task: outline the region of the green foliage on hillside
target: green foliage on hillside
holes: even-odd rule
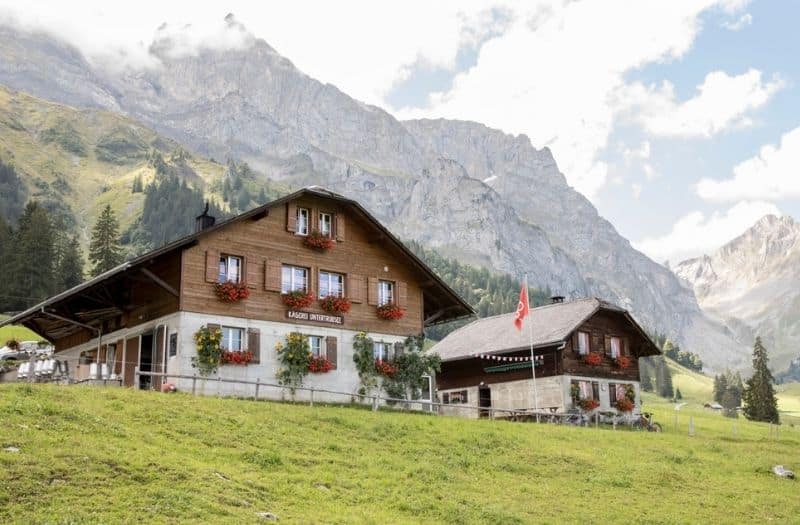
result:
[[[492,523],[515,524],[548,522],[589,523],[792,522],[800,512],[795,483],[774,477],[768,470],[777,463],[792,466],[800,443],[800,431],[782,427],[779,439],[769,438],[767,425],[739,420],[735,437],[729,420],[688,406],[678,413],[645,395],[647,406],[666,429],[662,434],[439,417],[343,407],[296,405],[114,389],[0,384],[0,523],[121,523],[145,521],[149,523],[256,523],[260,512],[274,513],[279,523]],[[696,436],[686,436],[687,417],[692,415]],[[677,430],[672,425],[676,414],[680,417]]]
[[[114,268],[123,262],[124,258],[119,242],[119,225],[115,214],[110,205],[107,205],[96,222],[92,232],[92,236],[89,248],[89,260],[92,265],[91,272],[92,276],[96,276],[101,274]]]
[[[87,148],[79,132],[73,126],[70,122],[64,119],[58,119],[56,123],[51,127],[47,128],[41,135],[41,140],[46,144],[56,143],[64,150],[84,158],[87,154]]]
[[[0,157],[0,218],[8,222],[15,222],[21,214],[24,208],[26,199],[26,190],[13,165],[5,162]]]
[[[425,248],[415,241],[408,241],[407,246],[430,267],[440,277],[475,309],[479,317],[485,317],[514,312],[518,304],[521,283],[518,279],[508,274],[492,273],[486,268],[473,266],[442,256],[432,249]],[[438,341],[453,330],[465,324],[470,320],[466,320],[429,327],[426,331],[426,337]],[[532,306],[547,304],[551,295],[550,291],[529,287],[529,299]]]

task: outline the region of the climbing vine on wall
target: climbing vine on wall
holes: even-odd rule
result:
[[[304,377],[309,373],[309,363],[312,357],[308,337],[298,332],[292,332],[287,335],[284,343],[280,342],[276,344],[275,349],[278,354],[281,367],[278,371],[277,376],[280,384],[291,387],[290,388],[293,395],[296,387],[302,386]]]

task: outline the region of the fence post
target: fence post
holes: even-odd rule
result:
[[[134,388],[136,389],[140,389],[140,374],[139,367],[137,366],[135,367],[134,376]]]
[[[217,396],[220,397],[221,397],[221,376],[218,376],[217,380],[218,388]]]
[[[255,387],[255,391],[254,400],[257,401],[259,396],[260,380],[260,378],[257,378]]]
[[[313,406],[314,404],[314,388],[310,389],[310,406]]]
[[[373,396],[372,399],[372,409],[373,411],[377,411],[378,409],[378,405],[377,396]]]
[[[596,429],[599,428],[599,413],[596,412],[595,415],[595,425]]]
[[[688,435],[690,436],[694,436],[695,434],[695,430],[692,416],[689,417],[688,431]]]
[[[195,395],[196,395],[196,388],[197,374],[195,373],[192,378],[192,394]]]

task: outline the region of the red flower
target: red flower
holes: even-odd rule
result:
[[[222,364],[245,365],[249,364],[254,358],[254,354],[249,351],[231,351],[223,350],[221,356],[221,360]]]
[[[380,360],[375,361],[375,368],[378,373],[385,376],[390,377],[394,376],[397,371],[397,367],[390,363],[386,361]]]
[[[232,303],[249,298],[249,289],[244,283],[225,282],[223,283],[215,283],[214,288],[216,294],[219,299],[224,302]]]
[[[309,359],[308,368],[309,372],[314,373],[327,373],[333,369],[333,363],[325,357],[319,356],[310,356]]]
[[[327,312],[334,314],[343,314],[349,312],[351,308],[351,302],[348,298],[329,295],[319,300],[320,307]]]
[[[323,251],[330,249],[334,246],[334,241],[330,237],[323,234],[317,230],[313,230],[305,237],[303,242],[305,246],[316,250]]]
[[[313,295],[304,291],[297,290],[287,293],[281,295],[281,299],[285,305],[292,309],[298,309],[307,307],[312,304],[314,299]]]
[[[591,412],[600,406],[599,401],[594,399],[582,399],[579,403],[581,409],[587,412]]]
[[[600,366],[603,362],[603,355],[598,352],[590,352],[585,356],[584,361],[587,365],[594,366]]]
[[[631,357],[620,355],[614,361],[615,365],[620,369],[626,369],[630,367],[632,363]]]
[[[625,396],[624,398],[620,399],[616,401],[615,405],[618,410],[622,412],[629,412],[633,411],[634,407],[634,402]]]
[[[388,303],[377,308],[377,313],[378,317],[388,320],[397,320],[401,319],[404,315],[404,311],[397,305],[393,303]]]

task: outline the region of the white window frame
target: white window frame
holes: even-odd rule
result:
[[[622,349],[622,339],[617,336],[610,336],[610,343],[611,355],[612,359],[616,359],[621,355]]]
[[[395,301],[395,284],[393,281],[383,280],[378,280],[378,306],[383,306],[389,304],[393,304]]]
[[[590,333],[583,331],[578,331],[578,351],[579,355],[587,355],[590,350]],[[585,345],[582,344],[583,341],[585,341]]]
[[[225,255],[221,255],[219,263],[218,280],[219,283],[228,282],[232,282],[238,284],[241,282],[242,278],[243,258],[239,256]],[[237,261],[238,272],[235,280],[230,278],[231,261]]]
[[[390,355],[391,344],[386,342],[373,342],[373,359],[376,361],[389,361]],[[385,354],[385,358],[383,357]]]
[[[337,297],[344,297],[345,287],[345,275],[340,273],[320,270],[319,272],[319,297],[323,298],[330,295]],[[338,287],[338,293],[331,293],[334,282]]]
[[[300,291],[307,292],[309,284],[309,275],[310,273],[308,268],[283,264],[281,271],[281,293],[289,293],[295,291]],[[303,271],[303,282],[301,286],[298,281],[297,271]],[[285,276],[287,269],[289,271],[288,280]]]
[[[241,351],[245,350],[244,336],[245,336],[243,328],[228,326],[221,326],[220,328],[222,336],[220,343],[220,348],[229,351]],[[234,334],[238,334],[238,338],[234,338]],[[238,339],[238,349],[236,346],[237,339]]]
[[[109,344],[106,349],[106,363],[109,367],[112,373],[115,365],[117,349],[117,344]]]
[[[325,349],[323,345],[325,338],[324,336],[311,335],[308,336],[309,346],[312,353],[315,357],[325,357]],[[314,350],[316,345],[316,351]]]
[[[320,211],[318,225],[319,232],[323,235],[328,237],[332,237],[333,231],[333,216],[331,213],[321,212]]]
[[[306,236],[309,232],[310,212],[308,208],[297,207],[296,224],[296,234]]]

